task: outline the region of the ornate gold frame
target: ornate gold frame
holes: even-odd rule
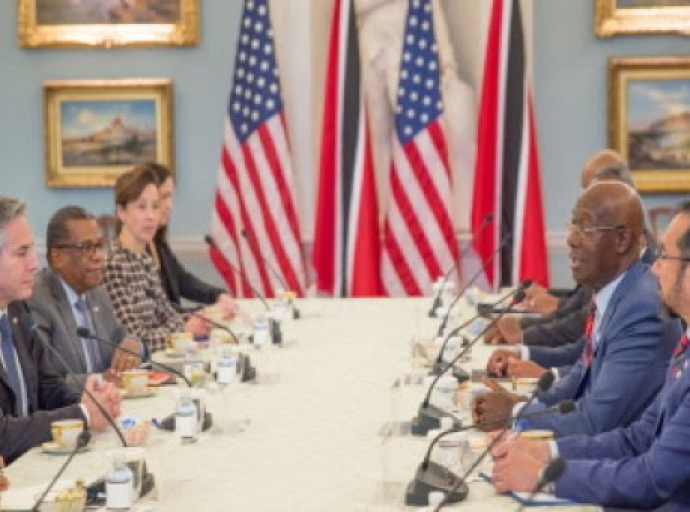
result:
[[[61,102],[85,100],[93,101],[136,100],[141,99],[154,100],[156,108],[156,161],[172,168],[174,163],[172,103],[172,82],[168,79],[92,80],[68,81],[48,81],[43,84],[46,173],[46,186],[54,188],[87,188],[112,186],[119,175],[134,167],[130,165],[116,165],[96,167],[80,166],[64,167],[62,155],[62,120],[60,114]]]
[[[621,9],[616,7],[616,0],[593,0],[595,4],[595,31],[598,37],[609,37],[622,34],[680,33],[685,34],[690,33],[690,7],[658,7]]]
[[[121,46],[158,46],[165,45],[172,46],[197,45],[199,38],[199,0],[180,0],[180,19],[178,23],[170,24],[116,24],[66,25],[37,25],[37,0],[18,0],[18,35],[19,45],[23,47],[71,47],[98,46],[107,48]]]
[[[609,124],[608,129],[609,147],[616,150],[627,159],[629,158],[628,110],[629,112],[628,87],[631,82],[638,80],[651,81],[676,80],[681,79],[690,81],[690,57],[626,57],[622,58],[610,58],[608,62],[609,112]],[[687,168],[677,169],[655,168],[632,170],[635,185],[640,192],[653,193],[680,192],[690,191],[690,163]]]

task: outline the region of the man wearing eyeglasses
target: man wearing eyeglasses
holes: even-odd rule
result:
[[[513,439],[498,443],[492,451],[494,456],[493,483],[498,491],[529,491],[535,487],[539,473],[550,459],[557,455],[566,460],[566,470],[552,490],[560,497],[611,507],[673,511],[690,510],[690,346],[687,333],[678,341],[670,361],[663,388],[638,421],[628,427],[595,436],[572,436],[549,443]],[[658,284],[664,305],[664,316],[679,315],[688,325],[690,317],[690,203],[684,203],[662,238],[652,271],[658,278]]]
[[[128,335],[116,318],[111,303],[102,285],[108,247],[94,216],[77,206],[67,206],[57,211],[49,221],[46,238],[48,267],[41,271],[36,277],[29,305],[41,335],[60,353],[74,373],[64,371],[70,384],[79,390],[88,374],[101,373],[106,380],[117,380],[123,371],[139,367],[141,358],[91,338],[80,338],[76,332],[79,327],[87,328],[94,336],[109,340],[134,353],[141,354],[142,344]]]
[[[544,415],[524,420],[522,428],[551,430],[558,436],[582,433],[592,434],[627,425],[638,418],[662,386],[669,358],[680,333],[679,323],[675,320],[663,321],[658,314],[661,303],[656,280],[647,264],[640,260],[640,242],[643,225],[643,212],[639,195],[630,187],[620,182],[604,181],[592,185],[581,194],[574,208],[567,241],[570,251],[570,266],[575,282],[590,288],[594,294],[583,337],[576,343],[557,348],[545,347],[524,347],[515,355],[522,359],[530,359],[545,367],[558,366],[576,360],[570,372],[524,412],[536,412],[566,399],[575,401],[576,409],[572,413]],[[505,391],[496,383],[489,381],[494,391],[476,400],[473,407],[475,421],[490,422],[509,416],[521,409],[521,398]]]

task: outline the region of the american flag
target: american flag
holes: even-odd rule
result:
[[[443,108],[440,89],[440,74],[438,52],[434,29],[431,0],[409,0],[398,87],[392,162],[389,177],[389,196],[384,231],[384,246],[382,258],[382,281],[388,295],[419,295],[429,291],[434,280],[443,274],[457,261],[458,251],[452,223],[451,202],[451,183],[445,138],[441,123]]]
[[[264,0],[246,0],[244,4],[235,65],[234,80],[227,109],[222,152],[211,229],[214,245],[210,252],[212,260],[225,279],[229,288],[238,295],[252,296],[251,285],[267,296],[273,296],[276,289],[284,287],[272,271],[279,273],[290,289],[300,295],[304,293],[304,274],[297,213],[295,207],[294,186],[280,90],[280,84],[268,3]]]

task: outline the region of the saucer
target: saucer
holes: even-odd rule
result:
[[[42,443],[41,447],[41,451],[44,453],[54,455],[68,455],[72,453],[73,449],[69,448],[63,447],[52,441]],[[80,453],[87,451],[91,449],[92,443],[89,444],[78,450],[79,454]]]
[[[164,352],[166,357],[171,358],[177,359],[180,358],[184,358],[186,357],[186,353],[180,352],[178,352],[171,348],[167,348]]]
[[[156,395],[156,388],[149,386],[145,390],[138,392],[132,393],[126,390],[122,390],[122,399],[133,399],[150,397]]]

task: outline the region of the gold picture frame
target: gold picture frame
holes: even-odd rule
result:
[[[593,0],[595,4],[595,31],[598,37],[610,37],[616,35],[674,33],[686,34],[690,33],[690,1],[678,0],[672,3],[684,5],[676,5],[668,6],[658,0]]]
[[[114,2],[110,0],[90,0],[78,2],[71,0],[18,0],[18,38],[20,46],[29,48],[42,47],[77,47],[162,46],[173,46],[196,45],[199,39],[199,0],[129,0],[125,2]]]
[[[609,99],[609,146],[617,151],[627,159],[637,188],[642,193],[674,193],[690,191],[690,57],[679,56],[675,57],[634,57],[610,58],[608,63]]]
[[[109,187],[113,185],[117,177],[139,163],[150,161],[156,161],[173,168],[173,144],[172,83],[170,79],[134,79],[130,80],[104,80],[48,81],[43,84],[46,169],[46,185],[52,188],[72,188]]]

